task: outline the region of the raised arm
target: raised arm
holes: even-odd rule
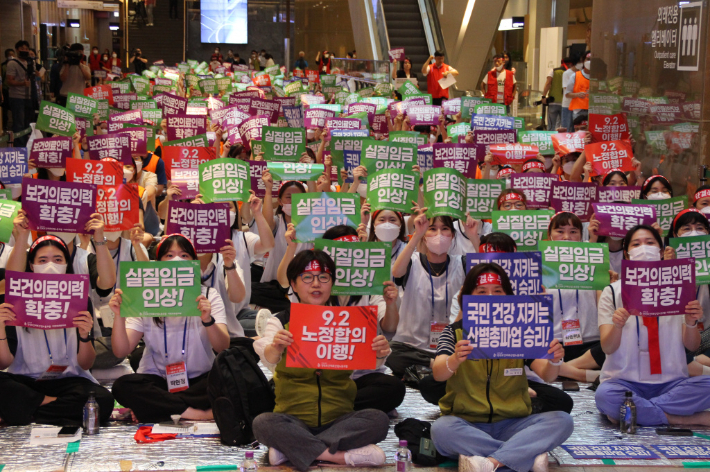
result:
[[[394,278],[399,278],[405,275],[410,261],[419,243],[425,235],[429,225],[426,215],[427,208],[420,208],[419,213],[415,218],[414,224],[415,230],[410,240],[400,254],[392,268],[392,274]]]

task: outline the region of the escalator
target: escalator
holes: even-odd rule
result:
[[[422,91],[426,91],[426,79],[421,73],[421,69],[430,54],[420,8],[418,0],[381,0],[382,4],[390,48],[404,47],[405,55],[412,60],[412,71],[416,76]]]

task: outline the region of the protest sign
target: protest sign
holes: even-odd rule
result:
[[[424,183],[423,194],[425,205],[428,209],[426,214],[427,218],[444,215],[465,221],[466,217],[465,199],[467,190],[466,181],[461,173],[454,169],[444,168],[435,168],[425,172],[423,176]]]
[[[99,100],[108,100],[108,105],[113,105],[113,96],[112,89],[110,85],[96,85],[96,86],[85,88],[83,92],[84,96],[94,99]]]
[[[126,165],[133,165],[131,153],[130,135],[128,133],[120,132],[93,136],[86,138],[89,158],[93,160],[99,160],[110,157]]]
[[[198,82],[198,88],[202,94],[215,94],[220,92],[217,86],[216,80],[212,78],[208,78],[206,79],[200,79]]]
[[[391,48],[393,49],[389,49],[388,53],[390,58],[390,62],[392,62],[396,61],[401,62],[405,57],[405,49],[403,48]]]
[[[141,109],[141,114],[144,121],[150,122],[157,126],[159,125],[163,118],[163,110],[156,108],[152,108],[148,109]]]
[[[551,295],[511,295],[494,297],[479,295],[462,295],[462,305],[463,339],[469,340],[473,350],[467,359],[551,359],[552,355],[547,352],[553,337],[553,301]]]
[[[347,173],[347,178],[341,183],[354,183],[354,171],[357,167],[361,165],[361,156],[360,152],[346,150],[342,152],[344,157],[343,163],[343,167]],[[360,178],[360,182],[365,179]],[[340,181],[340,174],[338,178]]]
[[[16,319],[12,321],[5,321],[5,325],[39,329],[57,329],[74,328],[73,319],[82,311],[86,311],[90,282],[88,274],[45,274],[26,272],[7,271],[5,275],[6,279],[5,302],[12,304]]]
[[[42,101],[40,105],[40,112],[36,122],[36,129],[58,135],[71,137],[76,132],[75,115],[62,106],[46,101]]]
[[[180,115],[186,113],[188,103],[188,99],[171,93],[163,93],[154,97],[156,101],[166,117],[170,115]]]
[[[664,237],[669,235],[673,220],[678,213],[688,208],[688,198],[687,194],[682,196],[659,200],[637,199],[630,200],[632,204],[649,205],[655,207],[657,221],[661,229],[661,236]]]
[[[449,116],[458,114],[461,110],[461,97],[453,99],[447,100],[442,100],[442,113]]]
[[[360,222],[360,197],[356,194],[350,194],[322,192],[318,193],[292,194],[292,208],[295,208],[295,213],[292,213],[292,222],[295,226],[297,237],[297,242],[312,242],[323,235],[327,229],[339,225],[345,225],[357,228]]]
[[[285,128],[269,126],[262,127],[262,144],[265,160],[269,161],[284,162],[298,162],[302,154],[306,152],[306,135],[305,130],[296,128]]]
[[[376,353],[372,348],[372,343],[377,334],[377,306],[349,307],[330,307],[292,303],[288,328],[293,335],[293,342],[286,350],[286,367],[339,370],[374,369],[376,365]]]
[[[475,178],[478,167],[478,162],[483,160],[485,156],[485,146],[477,144],[461,143],[435,143],[432,145],[433,153],[433,168],[451,168],[457,170],[466,178]]]
[[[114,90],[113,100],[114,98],[114,107],[123,110],[130,110],[130,102],[137,100],[137,93],[117,93]]]
[[[142,112],[139,110],[130,110],[128,111],[119,113],[115,113],[110,116],[108,122],[108,131],[113,132],[122,129],[124,123],[130,123],[139,125],[143,124],[142,119]]]
[[[710,445],[652,445],[652,447],[659,451],[668,459],[710,459]]]
[[[507,253],[494,252],[482,253],[470,253],[466,255],[466,271],[467,273],[479,263],[495,263],[502,267],[506,272],[510,280],[513,291],[515,295],[535,295],[542,292],[542,260],[540,252],[530,251],[531,252]]]
[[[561,447],[567,451],[575,459],[659,459],[658,455],[647,447],[639,445],[635,446],[629,445],[562,445]]]
[[[623,307],[633,316],[658,316],[681,315],[686,314],[686,304],[696,300],[695,262],[693,258],[683,259],[663,260],[654,262],[622,260],[620,279]]]
[[[626,117],[627,116],[623,113],[608,115],[590,114],[588,127],[594,141],[608,142],[609,141],[630,140],[629,126]]]
[[[266,189],[262,177],[263,171],[267,169],[267,162],[263,161],[248,161],[250,169],[251,189],[254,191],[257,198],[264,198],[266,194]],[[272,190],[272,198],[278,198],[278,193],[281,182],[274,179]]]
[[[641,186],[627,186],[623,187],[603,186],[597,188],[597,197],[599,203],[607,203],[620,202],[618,201],[629,203],[634,199],[640,199]]]
[[[30,228],[34,231],[53,231],[85,234],[85,226],[95,211],[96,205],[96,186],[91,184],[32,179],[24,177],[22,181],[23,208],[27,213]]]
[[[593,164],[593,175],[604,175],[612,169],[619,169],[624,172],[633,171],[632,161],[633,157],[633,151],[630,141],[626,140],[622,141],[614,141],[588,144],[585,148],[586,161]]]
[[[192,199],[196,197],[199,192],[199,173],[198,169],[172,169],[171,185],[175,185],[179,188],[181,193],[180,196],[181,199]]]
[[[670,238],[669,246],[676,250],[676,256],[678,259],[689,258],[694,258],[695,262],[695,275],[697,284],[706,284],[710,283],[710,236],[704,235],[702,236],[697,236]]]
[[[0,180],[4,185],[13,184],[18,184],[22,182],[23,175],[28,172],[28,149],[25,147],[11,147],[9,148],[0,148]]]
[[[66,160],[66,181],[98,185],[115,186],[123,182],[123,164],[112,158],[107,158],[97,161],[71,158]]]
[[[482,103],[476,105],[473,110],[473,114],[507,116],[507,109],[504,104],[492,103]]]
[[[298,163],[288,163],[270,162],[266,165],[274,180],[285,181],[291,180],[308,181],[316,181],[323,173],[325,169],[323,164]]]
[[[210,134],[207,133],[183,139],[171,141],[167,141],[163,142],[162,146],[163,148],[170,147],[211,147],[214,142],[214,138],[210,138]]]
[[[586,131],[580,131],[573,133],[561,133],[552,135],[551,139],[555,153],[559,154],[563,156],[575,152],[582,152],[585,148],[585,143]]]
[[[67,93],[66,109],[74,113],[77,113],[85,115],[92,115],[98,112],[98,101],[92,98],[86,96],[73,93]]]
[[[610,283],[608,245],[604,243],[597,243],[562,241],[541,241],[538,246],[542,254],[543,284],[548,289],[602,290]]]
[[[628,230],[638,225],[652,225],[656,220],[656,210],[654,206],[648,205],[608,203],[592,203],[595,219],[599,221],[598,235],[621,238],[625,237]]]
[[[538,242],[546,238],[549,224],[554,212],[550,210],[527,210],[523,211],[492,211],[492,224],[494,232],[502,232],[512,237],[516,243],[518,251],[532,251],[537,250]]]
[[[75,117],[75,121],[76,131],[80,133],[81,140],[82,139],[87,136],[94,136],[94,131],[93,124],[92,120],[76,113]]]
[[[328,130],[357,130],[361,129],[362,125],[361,119],[353,118],[340,118],[336,117],[326,119],[326,123],[325,125]]]
[[[250,195],[249,191],[251,187],[250,173],[248,164],[242,161],[231,158],[220,158],[203,163],[199,165],[199,192],[203,197],[203,201],[207,202],[236,201],[247,202]]]
[[[191,116],[184,114],[173,114],[167,116],[167,137],[168,141],[187,138],[206,133],[206,117],[202,116]]]
[[[73,150],[73,142],[71,137],[55,137],[53,138],[43,138],[33,140],[31,149],[29,159],[33,161],[37,167],[44,168],[66,168],[65,162],[67,158],[71,158]]]
[[[203,147],[163,146],[163,158],[168,179],[171,179],[171,173],[173,169],[197,169],[200,165],[215,159],[216,151],[213,147]]]
[[[330,137],[368,137],[371,135],[367,129],[351,129],[347,130],[341,129],[334,129],[330,131]],[[377,115],[376,118],[377,118],[381,115]],[[374,127],[373,130],[374,133]]]
[[[419,146],[417,152],[417,164],[420,168],[420,173],[422,174],[428,170],[433,169],[433,149],[432,145],[426,145],[424,146]],[[423,178],[420,177],[420,184],[423,183]]]
[[[301,106],[283,106],[282,108],[284,115],[287,121],[288,126],[292,128],[300,128],[304,127],[304,122],[303,111]]]
[[[243,144],[248,148],[251,140],[262,140],[262,128],[269,125],[269,119],[268,115],[259,115],[248,119],[239,125],[239,131]]]
[[[550,208],[550,202],[551,188],[554,183],[559,181],[559,177],[557,174],[539,173],[534,173],[531,172],[519,174],[515,173],[511,175],[511,188],[523,191],[526,196],[526,207],[529,209],[546,208]]]
[[[248,113],[252,116],[267,115],[270,123],[275,123],[278,119],[280,108],[280,103],[275,100],[271,100],[256,98],[251,98],[250,105]]]
[[[515,119],[511,117],[492,115],[475,114],[471,116],[471,130],[507,130],[516,129],[515,124]]]
[[[406,80],[396,91],[403,97],[414,95],[417,95],[421,93],[418,87],[410,80]]]
[[[200,312],[197,307],[197,297],[201,295],[200,272],[200,261],[151,261],[147,262],[133,261],[121,261],[119,265],[119,282],[122,292],[121,317],[173,317],[200,316]]]
[[[579,217],[582,222],[589,222],[593,213],[592,203],[597,202],[597,186],[593,183],[571,182],[563,181],[565,182],[554,181],[551,186],[550,199],[550,206],[557,212],[564,211],[573,213]]]
[[[139,202],[140,198],[137,184],[123,184],[116,186],[112,186],[102,185],[97,187],[96,213],[101,214],[105,224],[104,231],[109,232],[131,230],[139,220]]]
[[[463,119],[470,119],[474,114],[474,110],[477,105],[483,103],[491,103],[491,99],[480,97],[474,97],[463,96],[461,99],[461,113]]]
[[[441,113],[441,107],[437,105],[418,105],[414,106],[407,107],[407,114],[410,119],[410,124],[413,126],[422,125],[437,126],[439,123],[439,117]]]
[[[422,145],[426,144],[426,137],[415,131],[393,131],[389,133],[388,142],[405,143],[418,145]]]
[[[336,114],[334,111],[323,109],[315,109],[311,108],[304,111],[304,125],[306,129],[311,129],[322,128],[325,126],[327,118],[334,118]]]
[[[148,133],[146,128],[140,127],[124,127],[121,132],[129,135],[130,152],[132,156],[145,156],[148,151]]]
[[[360,158],[360,164],[366,167],[368,173],[386,169],[405,169],[411,171],[415,164],[417,153],[417,148],[416,144],[397,143],[368,139],[363,142]]]
[[[367,184],[367,200],[371,207],[371,211],[384,210],[398,211],[404,213],[410,213],[412,204],[410,203],[417,200],[418,188],[419,174],[413,171],[393,169],[384,169],[368,175]]]
[[[212,253],[218,253],[222,247],[229,245],[225,241],[231,239],[230,216],[230,208],[229,203],[217,203],[195,204],[185,202],[171,201],[166,226],[165,234],[179,233],[187,237],[194,245],[197,254]]]
[[[336,266],[335,280],[332,286],[332,295],[382,295],[384,288],[383,284],[391,279],[391,243],[373,242],[356,242],[315,239],[315,248],[325,251],[333,260]]]
[[[539,151],[537,147],[533,145],[513,144],[496,144],[490,146],[490,152],[493,156],[494,160],[494,164],[500,165],[509,164],[511,165],[522,164],[528,159],[537,157]]]
[[[555,152],[551,137],[557,132],[553,131],[520,131],[518,134],[518,143],[523,144],[534,145],[538,147],[539,153],[545,156],[554,156]]]
[[[474,219],[490,219],[492,215],[492,211],[497,210],[497,200],[504,187],[504,183],[499,180],[483,180],[471,178],[467,180],[466,203],[466,210]]]
[[[0,199],[0,241],[4,243],[8,243],[12,237],[12,233],[14,228],[14,220],[22,206],[21,202],[16,202],[11,199],[11,190],[5,189],[10,193],[9,197],[6,193],[5,199]]]
[[[516,143],[517,139],[517,131],[513,130],[482,130],[478,129],[473,132],[473,143],[478,144],[485,145],[485,151],[488,152],[491,145],[495,144]]]
[[[465,122],[460,123],[447,126],[447,133],[448,137],[452,139],[452,142],[462,142],[470,130],[469,124]]]

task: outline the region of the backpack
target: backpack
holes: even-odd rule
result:
[[[412,418],[408,418],[394,426],[394,431],[397,437],[401,440],[406,440],[412,456],[412,462],[418,465],[428,467],[434,467],[448,460],[436,451],[431,440],[431,423]]]
[[[249,345],[237,345],[220,353],[217,357],[209,374],[207,390],[212,406],[214,417],[220,433],[222,443],[229,446],[237,446],[251,443],[255,439],[252,430],[252,423],[255,417],[264,412],[272,412],[275,405],[275,397],[272,389],[253,356],[253,348]],[[249,339],[245,339],[250,344],[254,342]]]

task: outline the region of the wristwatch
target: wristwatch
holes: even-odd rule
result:
[[[231,271],[236,269],[236,263],[233,263],[231,267],[224,266],[225,271]]]
[[[106,244],[107,242],[107,237],[104,236],[103,241],[96,241],[92,235],[91,240],[95,245],[96,246],[102,246]]]
[[[209,327],[215,324],[216,320],[211,315],[210,320],[210,321],[206,323],[203,321],[202,320],[202,325],[205,327]]]
[[[81,342],[86,343],[90,342],[94,339],[93,338],[92,334],[90,334],[85,338],[84,338],[79,335],[78,338]]]

